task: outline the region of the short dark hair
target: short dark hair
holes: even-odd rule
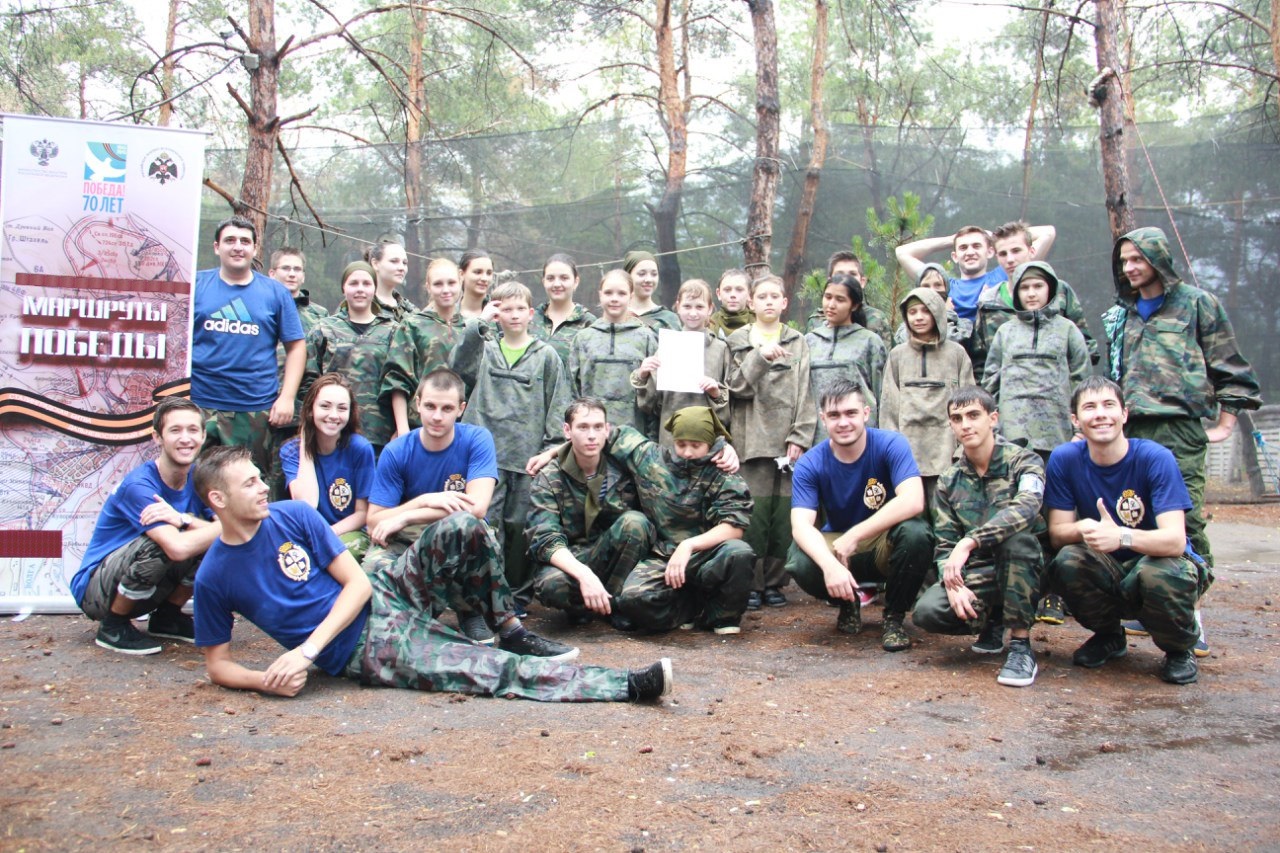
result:
[[[428,387],[437,390],[455,390],[461,402],[465,400],[465,384],[459,374],[449,368],[439,367],[424,375],[418,385],[415,396],[420,396],[423,390]]]
[[[996,241],[1019,236],[1024,238],[1028,248],[1033,247],[1033,238],[1028,224],[1021,220],[1015,220],[1004,224],[996,228],[991,232],[990,239],[993,246]]]
[[[965,235],[972,233],[977,233],[982,235],[988,247],[992,247],[992,240],[985,228],[977,225],[966,225],[956,231],[953,237],[953,251],[955,246],[955,242]]]
[[[209,449],[202,453],[197,462],[193,480],[193,486],[197,494],[205,504],[211,506],[209,499],[210,492],[216,489],[225,489],[226,485],[225,470],[232,465],[244,461],[252,462],[252,456],[249,447],[234,445],[221,445]]]
[[[1097,375],[1090,375],[1080,382],[1074,391],[1070,400],[1071,411],[1074,415],[1078,410],[1078,405],[1083,395],[1087,393],[1095,393],[1101,391],[1110,391],[1117,399],[1123,409],[1127,409],[1122,388],[1119,384],[1108,377]]]
[[[997,402],[993,395],[981,386],[971,385],[958,388],[949,396],[946,407],[948,416],[953,409],[966,407],[973,404],[978,404],[989,414],[997,412]]]
[[[824,412],[829,404],[837,402],[841,399],[855,394],[865,407],[867,403],[867,395],[861,383],[851,379],[836,379],[823,387],[819,399],[819,410]]]
[[[859,275],[863,273],[862,261],[853,251],[847,250],[840,250],[832,254],[827,261],[827,277],[831,278],[835,266],[838,263],[846,261],[853,261],[857,266]]]
[[[221,235],[224,230],[229,227],[233,227],[248,230],[250,231],[256,246],[258,236],[256,226],[249,219],[236,215],[219,222],[216,227],[215,232],[215,244],[220,242]]]
[[[598,398],[585,396],[574,399],[566,409],[564,415],[564,422],[571,425],[578,414],[589,411],[600,411],[606,414],[606,421],[608,413],[606,404]]]
[[[154,413],[152,422],[153,430],[157,435],[161,433],[166,419],[170,413],[178,411],[191,411],[198,415],[203,429],[204,415],[202,408],[187,398],[181,397],[167,397],[159,402]]]
[[[305,256],[301,249],[294,247],[285,246],[276,250],[271,254],[270,263],[270,268],[275,269],[283,257],[288,256],[295,256],[299,258],[305,269]]]

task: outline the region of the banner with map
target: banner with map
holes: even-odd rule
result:
[[[111,489],[126,473],[157,454],[149,426],[155,406],[163,396],[188,393],[190,369],[190,307],[200,206],[205,136],[200,132],[5,114],[0,185],[0,220],[3,224],[3,249],[0,255],[0,612],[69,612],[77,610],[67,588],[86,549],[98,513]]]

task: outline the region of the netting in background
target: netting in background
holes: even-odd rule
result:
[[[568,250],[583,267],[578,299],[592,307],[599,273],[630,248],[654,249],[654,225],[645,203],[656,204],[661,187],[638,172],[620,152],[632,152],[637,142],[617,124],[607,122],[535,133],[462,139],[424,145],[426,200],[420,210],[406,212],[399,150],[381,147],[303,149],[293,158],[330,233],[303,224],[306,213],[292,210],[284,169],[278,165],[272,213],[293,218],[270,223],[263,246],[302,245],[308,257],[307,288],[330,308],[339,301],[337,274],[380,235],[417,233],[419,255],[455,257],[471,245],[487,248],[499,269],[517,270],[541,299],[538,270],[549,253]],[[876,206],[886,218],[885,199],[911,191],[922,198],[921,211],[936,216],[933,234],[946,234],[969,222],[991,227],[1022,216],[1033,224],[1054,224],[1059,238],[1049,259],[1079,293],[1096,335],[1101,335],[1098,317],[1115,298],[1109,264],[1111,247],[1095,127],[1040,130],[1034,136],[1029,185],[1023,194],[1022,128],[912,130],[835,127],[810,229],[804,269],[821,267],[831,252],[848,247],[854,234],[866,236],[866,209]],[[1192,265],[1175,252],[1183,276],[1218,294],[1229,309],[1242,350],[1255,366],[1268,401],[1280,398],[1280,147],[1269,127],[1251,125],[1249,116],[1219,116],[1186,123],[1142,125],[1131,137],[1130,172],[1138,224],[1161,226],[1177,244],[1154,177],[1163,188]],[[722,269],[742,265],[741,248],[751,176],[750,159],[707,167],[694,149],[678,230],[681,276],[717,280]],[[773,233],[773,269],[783,266],[808,155],[786,153]],[[238,187],[243,151],[209,151],[207,170],[223,187]],[[207,192],[200,263],[210,267],[212,225],[228,211],[224,201]],[[872,290],[871,300],[887,308],[893,283],[887,279]],[[421,303],[422,266],[414,266],[409,281],[410,297]],[[892,253],[876,247],[869,252],[893,275]],[[804,317],[809,305],[792,304],[791,317]],[[1155,177],[1138,142],[1147,144]]]

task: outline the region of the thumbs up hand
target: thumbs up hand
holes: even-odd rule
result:
[[[1080,529],[1083,540],[1091,548],[1102,553],[1110,553],[1119,549],[1121,528],[1111,515],[1103,499],[1099,497],[1097,504],[1099,515],[1099,521],[1086,520],[1080,523]]]

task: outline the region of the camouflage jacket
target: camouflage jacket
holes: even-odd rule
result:
[[[947,339],[962,345],[966,343],[973,333],[973,325],[971,321],[960,318],[953,308],[947,306],[945,310],[945,324],[947,331]],[[908,342],[909,332],[906,322],[900,322],[894,334],[893,341],[893,347]]]
[[[968,347],[975,375],[981,377],[985,375],[985,363],[992,343],[999,328],[1014,317],[1017,310],[1013,304],[1011,284],[1006,280],[997,287],[987,291],[979,301],[971,338]],[[1067,282],[1059,280],[1057,296],[1050,303],[1057,313],[1074,323],[1084,338],[1090,363],[1095,364],[1099,362],[1099,348],[1090,331],[1079,298]]]
[[[641,508],[657,529],[658,539],[654,549],[660,556],[669,557],[682,541],[705,532],[722,522],[744,531],[749,523],[753,503],[747,487],[741,476],[723,473],[710,460],[710,456],[697,460],[682,460],[632,428],[613,429],[606,447],[607,454],[629,472],[636,484]]]
[[[523,472],[530,457],[563,441],[564,414],[572,398],[562,362],[549,345],[533,338],[514,365],[508,365],[496,335],[479,323],[470,323],[453,353],[451,366],[471,389],[462,422],[487,428],[493,436],[499,469],[511,472]]]
[[[980,550],[989,551],[1017,533],[1028,531],[1038,536],[1045,532],[1045,524],[1040,512],[1045,487],[1043,463],[1037,454],[997,438],[992,457],[985,475],[979,476],[964,454],[939,478],[934,498],[934,530],[936,541],[935,556],[939,571],[959,540],[967,536],[976,542]]]
[[[1110,349],[1109,376],[1122,384],[1130,416],[1214,418],[1219,408],[1230,413],[1258,408],[1262,403],[1259,384],[1251,365],[1238,350],[1232,325],[1216,296],[1180,280],[1174,270],[1165,234],[1158,228],[1140,228],[1123,236],[1113,249],[1112,264],[1118,303],[1103,315],[1103,325]],[[1137,294],[1124,275],[1120,258],[1121,242],[1132,241],[1152,265],[1164,283],[1164,303],[1144,322],[1135,308]]]
[[[304,345],[306,337],[318,321],[330,315],[327,309],[320,305],[310,301],[309,292],[302,288],[294,298],[294,303],[297,308],[304,335]],[[277,381],[279,386],[283,386],[284,369],[286,356],[283,344],[277,344]],[[297,424],[304,394],[301,384],[295,402],[294,425]]]
[[[871,408],[871,416],[867,426],[876,426],[883,374],[888,352],[881,338],[869,330],[855,323],[849,326],[833,327],[824,324],[808,332],[805,337],[810,356],[810,374],[812,397],[816,405],[825,386],[838,379],[857,380],[867,392],[866,402]],[[828,436],[820,418],[816,425],[815,444]]]
[[[660,305],[656,306],[645,313],[636,315],[636,318],[655,331],[660,328],[664,328],[678,331],[682,329],[682,323],[675,311]]]
[[[554,326],[547,314],[548,303],[541,303],[536,309],[529,327],[529,332],[532,336],[549,344],[567,367],[572,341],[580,331],[595,322],[596,317],[580,304],[575,303],[569,317],[558,326]]]
[[[389,407],[392,391],[400,391],[412,402],[420,379],[432,370],[449,365],[452,353],[464,330],[464,322],[457,314],[447,322],[430,307],[408,315],[396,328],[380,382],[380,395]],[[414,406],[410,403],[408,407],[411,429],[419,425]]]
[[[1057,284],[1056,276],[1049,264],[1033,261],[1018,267],[1014,274],[1018,282],[1028,270],[1039,269],[1049,282],[1050,302],[1044,309],[1025,311],[1015,291],[1015,306],[1018,310],[1013,319],[999,328],[991,345],[982,382],[983,386],[996,397],[999,405],[1001,433],[1010,441],[1033,450],[1048,451],[1071,439],[1073,432],[1070,416],[1070,399],[1076,385],[1088,375],[1090,366],[1087,346],[1078,328],[1058,313],[1055,307]]]
[[[380,379],[390,348],[396,324],[387,315],[376,315],[372,325],[361,334],[352,323],[343,306],[338,312],[318,322],[307,336],[307,360],[302,387],[308,388],[323,373],[334,372],[343,375],[352,386],[359,411],[361,434],[376,447],[384,446],[395,433],[389,407],[379,401]]]
[[[711,332],[707,332],[704,353],[704,364],[705,374],[720,384],[721,392],[718,398],[713,399],[704,393],[658,391],[656,387],[656,374],[651,374],[644,380],[640,380],[634,371],[631,376],[631,383],[637,394],[637,405],[643,410],[657,416],[659,443],[665,447],[674,447],[674,441],[670,433],[661,428],[669,416],[680,409],[691,406],[707,406],[713,410],[722,423],[730,423],[730,396],[727,383],[730,361],[727,344]]]
[[[638,407],[635,390],[630,383],[630,375],[643,360],[657,352],[657,333],[638,320],[630,319],[616,324],[602,318],[581,331],[574,339],[570,352],[568,370],[573,395],[597,397],[606,404],[609,422],[615,426],[633,426],[648,434],[657,435],[653,419]]]
[[[863,309],[866,320],[865,328],[877,335],[885,345],[886,352],[893,344],[893,334],[888,315],[883,311],[870,305],[864,304]],[[823,312],[819,306],[806,320],[806,333],[822,328],[828,328]]]
[[[901,433],[909,443],[923,477],[938,476],[951,466],[956,442],[948,421],[947,400],[957,388],[975,384],[968,355],[960,344],[954,341],[924,342],[912,336],[906,343],[895,346],[888,356],[881,391],[879,419],[880,428]],[[907,301],[918,298],[928,307],[936,322],[944,316],[945,304],[940,295],[928,288],[916,288],[902,298],[900,308],[905,316]]]
[[[408,315],[418,310],[416,306],[399,291],[393,291],[394,304],[387,304],[375,295],[374,306],[377,312],[391,316],[396,322],[400,322]]]
[[[712,314],[707,323],[707,328],[722,339],[726,339],[733,332],[747,324],[755,322],[755,315],[748,307],[737,312],[729,313],[722,306]]]
[[[785,453],[787,443],[793,443],[805,450],[812,446],[817,422],[817,409],[810,378],[810,355],[807,343],[800,333],[786,325],[781,326],[780,344],[789,355],[771,363],[762,358],[751,340],[752,323],[733,333],[727,342],[732,362],[728,381],[731,397],[730,413],[733,444],[742,460],[777,457]]]
[[[533,478],[530,496],[531,508],[526,531],[530,558],[540,564],[547,564],[558,549],[584,546],[611,526],[624,512],[640,509],[635,483],[627,473],[604,453],[596,475],[604,478],[588,480],[579,467],[569,444],[565,442],[555,458]]]

